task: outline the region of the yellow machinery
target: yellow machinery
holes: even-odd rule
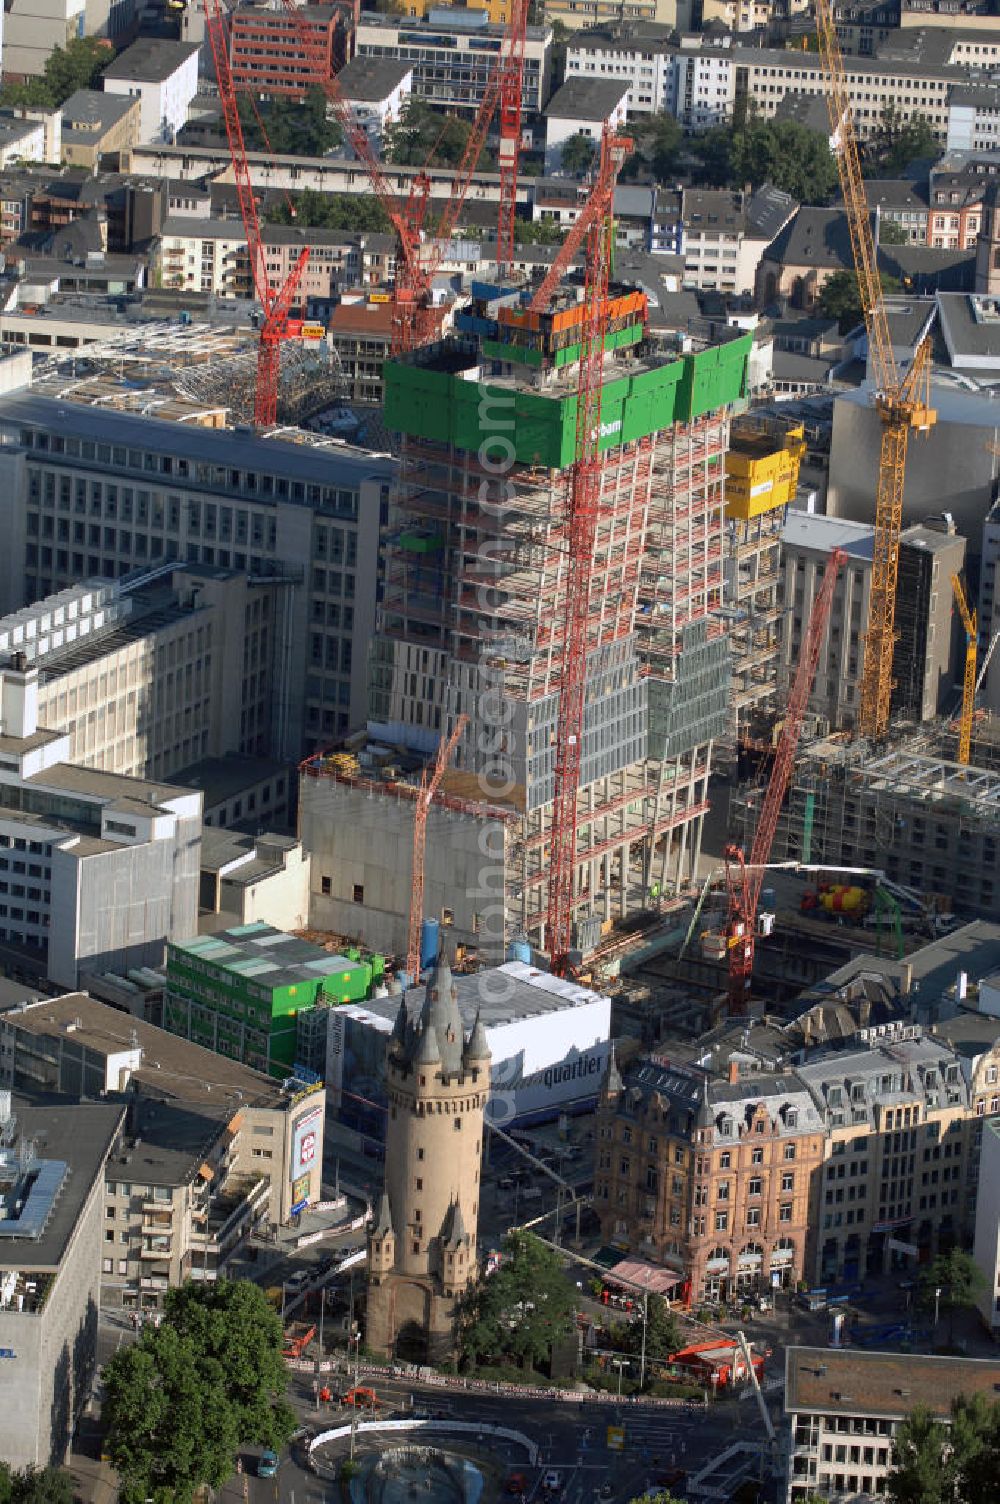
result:
[[[767,513],[790,505],[795,498],[801,461],[806,449],[803,426],[749,416],[734,421],[726,458],[726,517],[732,520],[749,521]]]
[[[966,652],[963,693],[957,761],[964,766],[969,764],[971,750],[971,736],[977,674],[977,620],[975,611],[970,610],[959,575],[953,574],[950,579],[966,635]]]
[[[930,340],[923,341],[907,371],[898,370],[890,337],[856,135],[847,90],[844,64],[835,27],[833,0],[815,0],[819,49],[828,89],[828,105],[841,187],[846,209],[875,386],[875,404],[883,427],[875,509],[875,529],[868,631],[865,638],[858,725],[860,735],[880,739],[888,733],[895,634],[895,605],[906,457],[910,430],[928,431],[936,416],[930,405]]]

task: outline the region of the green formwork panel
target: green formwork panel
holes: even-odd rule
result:
[[[576,395],[546,396],[521,389],[465,379],[459,374],[392,359],[385,364],[385,422],[387,429],[477,452],[491,439],[497,440],[498,452],[512,442],[518,462],[562,469],[574,463],[576,436]],[[745,394],[747,360],[753,338],[749,335],[726,344],[606,383],[602,391],[600,450],[606,451],[736,401]],[[631,343],[632,329],[618,332]],[[483,350],[488,359],[494,351],[493,344]]]

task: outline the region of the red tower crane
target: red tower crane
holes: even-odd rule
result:
[[[482,101],[453,180],[452,189],[436,230],[436,243],[424,243],[423,233],[429,202],[431,182],[425,171],[415,175],[404,203],[397,201],[365,130],[357,124],[336,78],[322,77],[321,85],[348,141],[364,167],[375,195],[393,226],[397,239],[396,268],[392,302],[392,354],[401,354],[430,340],[434,325],[430,286],[443,256],[443,244],[452,236],[498,104],[501,108],[501,221],[508,218],[511,260],[518,152],[520,142],[521,84],[529,0],[515,0],[502,45],[487,83]],[[324,56],[294,0],[282,0],[298,31],[298,44],[308,57],[322,63]]]
[[[744,1013],[748,1004],[753,968],[757,912],[765,868],[768,862],[780,812],[788,788],[807,703],[813,684],[839,572],[847,557],[841,549],[832,550],[811,611],[776,750],[773,767],[754,836],[749,863],[741,847],[729,844],[724,850],[728,904],[726,940],[729,962],[729,1012]]]
[[[257,426],[269,427],[276,423],[281,341],[287,337],[289,310],[308,260],[308,249],[303,250],[283,285],[277,289],[271,286],[260,226],[230,65],[225,22],[220,0],[204,0],[206,25],[214,62],[242,220],[246,237],[254,290],[262,306],[263,320],[259,335],[257,376],[255,388],[254,421]]]
[[[615,183],[632,142],[616,135],[605,125],[597,177],[591,192],[580,354],[577,387],[576,441],[565,533],[567,583],[565,604],[564,663],[557,721],[554,798],[551,829],[547,918],[547,941],[552,972],[563,976],[568,968],[572,936],[572,911],[585,707],[591,583],[601,488],[601,464],[599,455],[603,360],[605,351],[608,288],[614,236],[613,205]]]
[[[412,858],[412,885],[408,927],[407,970],[412,982],[418,982],[420,971],[420,928],[423,912],[427,820],[430,807],[453,752],[468,723],[468,715],[460,714],[449,737],[439,742],[434,766],[429,780],[425,769],[422,775],[415,809]]]

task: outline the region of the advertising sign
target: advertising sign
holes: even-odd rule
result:
[[[291,1171],[293,1182],[304,1174],[308,1174],[317,1161],[319,1150],[319,1131],[324,1108],[318,1105],[299,1119],[294,1127],[292,1166]]]
[[[310,1177],[308,1172],[294,1180],[292,1184],[292,1201],[296,1206],[309,1202]]]

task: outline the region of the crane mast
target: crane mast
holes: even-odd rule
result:
[[[966,647],[962,702],[957,761],[964,766],[969,765],[971,754],[971,739],[974,705],[977,683],[977,613],[970,609],[960,577],[954,573],[951,577],[952,588],[957,603],[966,636]]]
[[[727,949],[729,961],[729,1008],[732,1013],[744,1013],[748,1005],[754,958],[757,912],[765,868],[768,864],[780,812],[788,788],[805,712],[815,677],[839,572],[847,557],[841,549],[832,550],[811,611],[776,750],[773,767],[754,836],[749,863],[738,845],[728,845],[724,851],[728,897]]]
[[[430,807],[455,748],[468,723],[468,716],[460,713],[448,738],[440,741],[430,779],[424,769],[415,807],[411,875],[412,882],[408,929],[407,956],[407,970],[412,982],[418,982],[420,973],[420,927],[423,914],[427,820]]]
[[[614,186],[632,141],[615,135],[606,124],[602,138],[598,174],[592,190],[577,388],[575,458],[571,473],[568,512],[565,525],[566,591],[564,614],[564,662],[557,721],[555,760],[555,784],[551,827],[547,919],[547,942],[553,973],[563,976],[568,968],[572,936],[572,912],[588,657],[591,578],[601,492],[600,431],[603,363],[607,325],[607,302],[614,233],[613,208]]]
[[[816,18],[820,57],[827,84],[827,100],[841,189],[846,211],[875,384],[875,404],[882,426],[876,497],[868,630],[865,636],[858,722],[859,734],[879,740],[888,734],[895,635],[895,610],[907,447],[911,428],[926,432],[936,420],[930,405],[930,340],[923,340],[905,374],[898,370],[891,340],[844,65],[835,26],[833,0],[816,0]]]
[[[230,65],[225,22],[220,0],[204,0],[206,25],[216,73],[240,210],[246,238],[254,291],[262,306],[263,320],[259,334],[257,375],[255,386],[254,421],[257,426],[270,427],[276,423],[281,341],[287,337],[288,314],[309,258],[308,248],[302,251],[282,287],[276,290],[270,284],[266,257]]]

